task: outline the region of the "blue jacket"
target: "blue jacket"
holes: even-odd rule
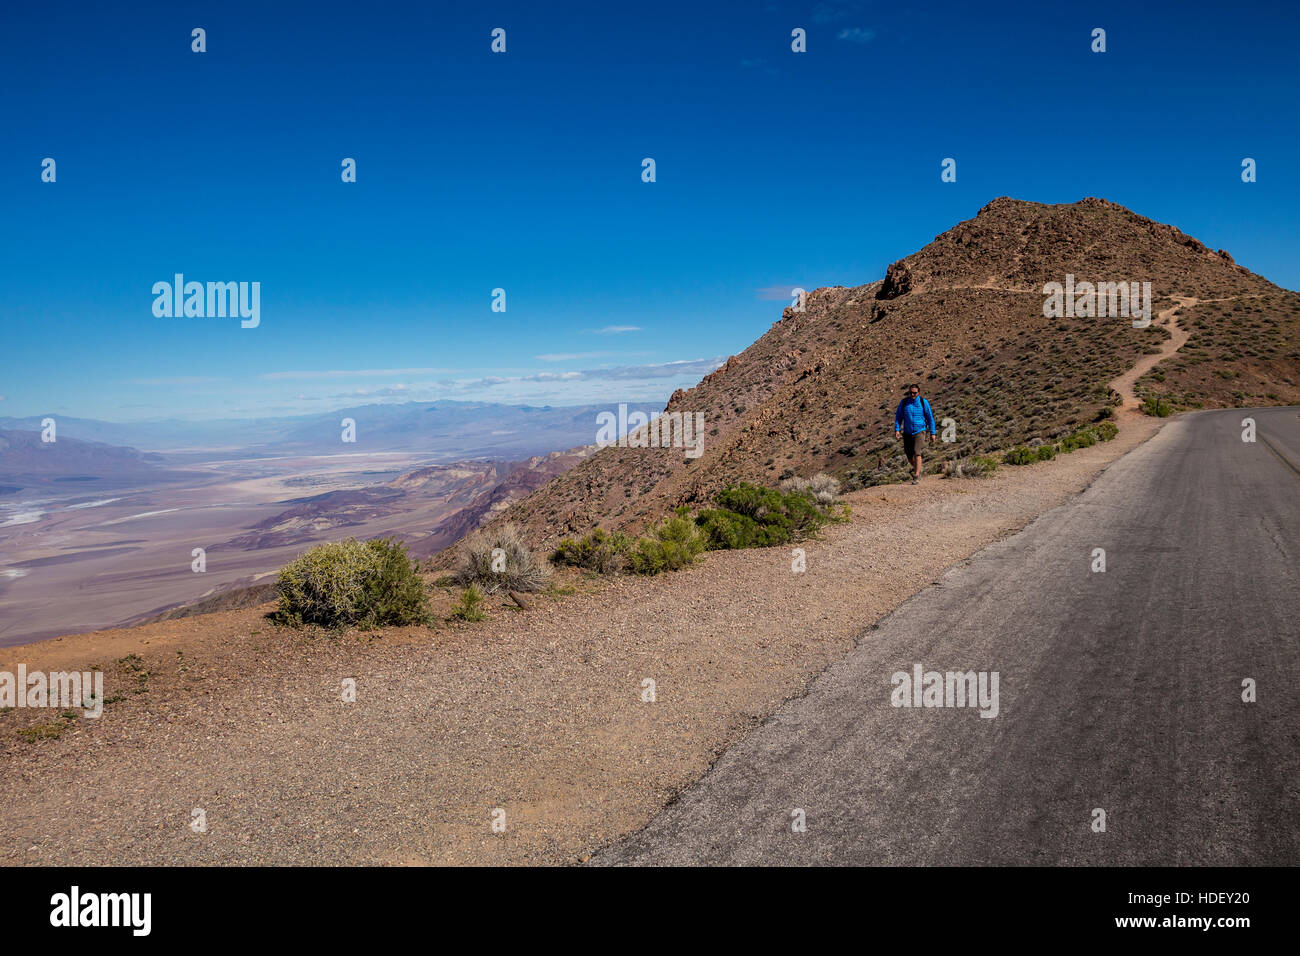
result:
[[[921,432],[929,431],[932,436],[936,434],[936,427],[931,407],[927,399],[920,395],[914,400],[910,395],[903,398],[896,411],[895,420],[895,430],[909,435]]]

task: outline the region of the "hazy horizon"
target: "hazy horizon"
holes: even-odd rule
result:
[[[0,417],[0,424],[39,419],[43,416],[59,414],[70,420],[113,425],[211,425],[225,423],[307,420],[320,416],[365,408],[399,408],[410,405],[436,406],[491,407],[545,411],[581,410],[596,407],[617,407],[620,400],[601,401],[535,403],[464,399],[441,399],[423,400],[394,398],[390,400],[339,405],[312,411],[271,414],[272,409],[262,410],[242,416],[224,414],[211,416],[149,415],[139,417],[123,416],[110,419],[93,414],[39,410],[23,414],[13,414],[8,411]],[[638,406],[656,404],[655,400],[625,399],[621,402]],[[722,361],[714,360],[707,370],[715,369]],[[33,421],[32,429],[39,429],[39,422]],[[665,394],[663,404],[670,397]]]

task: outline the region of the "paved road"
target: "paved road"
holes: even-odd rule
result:
[[[1300,409],[1202,411],[1171,421],[1157,436],[1111,466],[1083,495],[952,570],[862,636],[856,649],[738,745],[646,828],[596,856],[595,864],[1300,864]],[[891,707],[893,673],[998,671],[998,716],[984,719],[976,707]],[[1257,421],[1259,441],[1243,443],[1241,421],[1248,414]],[[1242,702],[1244,677],[1256,680],[1258,701]],[[1091,571],[1095,548],[1105,549],[1106,572]],[[1105,832],[1093,832],[1095,808],[1105,810]],[[796,808],[806,815],[806,832],[792,829]]]

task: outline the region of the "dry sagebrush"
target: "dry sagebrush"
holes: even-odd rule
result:
[[[780,486],[782,490],[801,493],[806,492],[811,494],[820,506],[826,507],[834,503],[840,494],[841,490],[840,482],[835,478],[824,473],[820,473],[810,478],[795,477],[782,481]]]
[[[545,561],[537,559],[522,539],[519,528],[514,523],[506,523],[490,531],[478,531],[466,538],[459,550],[453,578],[461,587],[477,586],[484,594],[511,590],[524,592],[542,590],[549,584],[551,570]]]

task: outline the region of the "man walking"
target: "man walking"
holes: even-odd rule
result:
[[[928,432],[932,438],[937,434],[933,413],[928,400],[920,396],[920,384],[912,384],[907,388],[905,396],[899,403],[895,417],[895,436],[903,438],[905,455],[913,469],[912,484],[918,483],[922,470],[922,453],[925,447]]]

